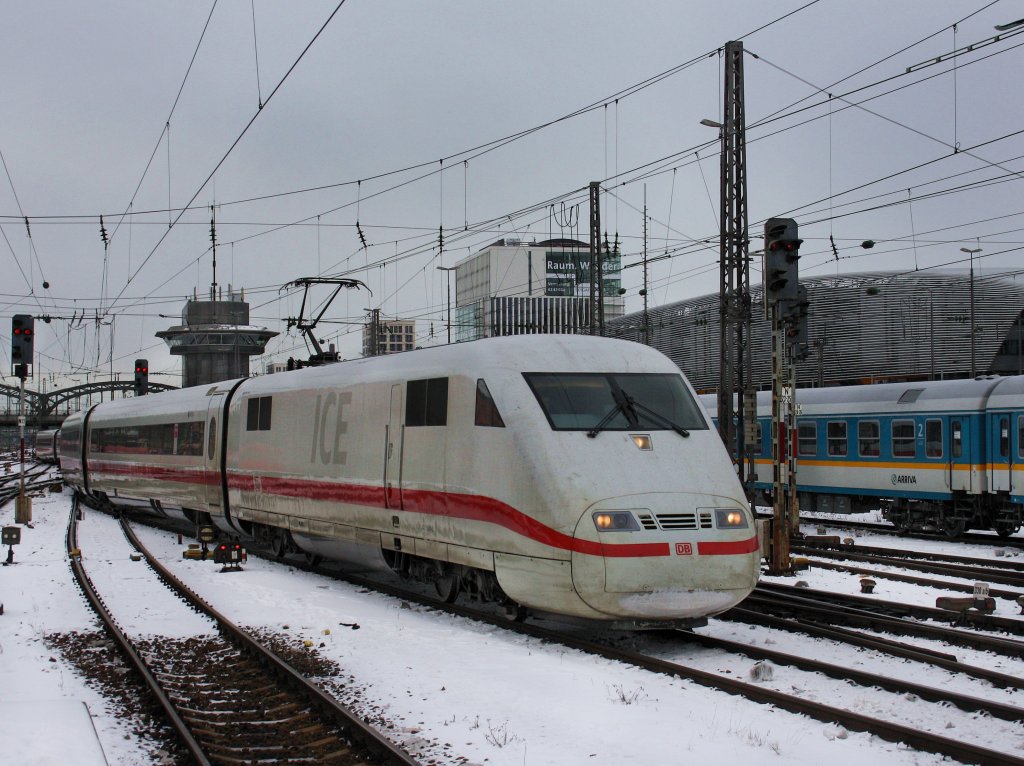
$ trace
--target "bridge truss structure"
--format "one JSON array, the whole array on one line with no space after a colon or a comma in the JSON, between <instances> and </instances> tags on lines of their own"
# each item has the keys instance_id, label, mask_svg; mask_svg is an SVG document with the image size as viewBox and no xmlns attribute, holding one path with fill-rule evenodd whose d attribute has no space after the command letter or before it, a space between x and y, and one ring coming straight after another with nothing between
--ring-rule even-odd
<instances>
[{"instance_id":1,"label":"bridge truss structure","mask_svg":"<svg viewBox=\"0 0 1024 766\"><path fill-rule=\"evenodd\" d=\"M117 398L126 398L134 395L134 380L122 381L98 381L43 393L25 388L25 413L29 424L46 426L59 424L68 415L96 403ZM18 387L0 384L0 425L16 425L20 410L20 392ZM159 383L150 382L147 387L151 393L175 389L176 387Z\"/></svg>"}]
</instances>

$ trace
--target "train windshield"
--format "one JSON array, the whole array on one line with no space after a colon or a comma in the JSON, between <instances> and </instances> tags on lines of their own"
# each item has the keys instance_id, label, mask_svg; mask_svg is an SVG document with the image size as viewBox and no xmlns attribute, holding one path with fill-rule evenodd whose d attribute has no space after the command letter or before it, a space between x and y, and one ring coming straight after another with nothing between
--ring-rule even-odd
<instances>
[{"instance_id":1,"label":"train windshield","mask_svg":"<svg viewBox=\"0 0 1024 766\"><path fill-rule=\"evenodd\" d=\"M577 373L523 373L554 430L579 430L583 431L668 430L684 431L706 429L707 424L700 407L677 374Z\"/></svg>"}]
</instances>

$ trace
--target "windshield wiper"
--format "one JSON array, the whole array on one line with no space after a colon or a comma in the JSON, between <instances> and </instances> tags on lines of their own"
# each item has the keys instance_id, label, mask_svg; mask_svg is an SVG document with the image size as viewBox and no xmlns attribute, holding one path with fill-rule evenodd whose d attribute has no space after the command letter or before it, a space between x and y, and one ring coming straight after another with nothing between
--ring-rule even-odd
<instances>
[{"instance_id":1,"label":"windshield wiper","mask_svg":"<svg viewBox=\"0 0 1024 766\"><path fill-rule=\"evenodd\" d=\"M673 421L632 398L624 390L622 393L626 403L635 412L637 408L642 411L648 416L674 431L683 437L689 437L689 431Z\"/></svg>"},{"instance_id":2,"label":"windshield wiper","mask_svg":"<svg viewBox=\"0 0 1024 766\"><path fill-rule=\"evenodd\" d=\"M612 395L615 402L614 407L586 434L590 438L595 438L597 434L604 430L613 419L620 413L624 415L631 426L635 427L638 425L639 419L634 408L635 403L625 392L621 392L617 390L612 390Z\"/></svg>"}]
</instances>

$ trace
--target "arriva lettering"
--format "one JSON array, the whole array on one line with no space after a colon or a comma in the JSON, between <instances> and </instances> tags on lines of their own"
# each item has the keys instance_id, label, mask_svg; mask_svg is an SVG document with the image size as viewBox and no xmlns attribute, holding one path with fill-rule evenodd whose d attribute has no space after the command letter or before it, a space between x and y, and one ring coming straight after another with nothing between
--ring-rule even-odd
<instances>
[{"instance_id":1,"label":"arriva lettering","mask_svg":"<svg viewBox=\"0 0 1024 766\"><path fill-rule=\"evenodd\" d=\"M901 475L893 474L891 477L891 482L893 485L906 484L917 484L917 478L913 475Z\"/></svg>"},{"instance_id":2,"label":"arriva lettering","mask_svg":"<svg viewBox=\"0 0 1024 766\"><path fill-rule=\"evenodd\" d=\"M311 464L318 461L322 464L345 465L348 453L340 447L342 436L347 433L346 409L351 402L352 396L351 392L331 392L325 395L320 393L316 399L313 422L310 458Z\"/></svg>"}]
</instances>

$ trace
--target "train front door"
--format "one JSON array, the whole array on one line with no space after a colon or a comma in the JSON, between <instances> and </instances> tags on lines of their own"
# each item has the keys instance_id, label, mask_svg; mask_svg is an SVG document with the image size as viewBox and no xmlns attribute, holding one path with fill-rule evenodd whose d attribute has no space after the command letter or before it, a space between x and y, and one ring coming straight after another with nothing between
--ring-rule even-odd
<instances>
[{"instance_id":1,"label":"train front door","mask_svg":"<svg viewBox=\"0 0 1024 766\"><path fill-rule=\"evenodd\" d=\"M387 508L401 509L403 505L402 500L402 455L404 443L404 425L403 384L396 384L391 387L391 392L389 421L385 430L385 463L384 480L385 502Z\"/></svg>"},{"instance_id":2,"label":"train front door","mask_svg":"<svg viewBox=\"0 0 1024 766\"><path fill-rule=\"evenodd\" d=\"M1012 451L1012 435L1010 427L1010 413L989 413L987 453L990 457L988 461L989 489L994 492L1007 492L1011 491Z\"/></svg>"},{"instance_id":3,"label":"train front door","mask_svg":"<svg viewBox=\"0 0 1024 766\"><path fill-rule=\"evenodd\" d=\"M221 412L225 396L221 393L217 393L209 397L209 401L204 430L204 482L207 502L212 514L219 515L222 510L221 451L222 449L220 428L221 424Z\"/></svg>"}]
</instances>

